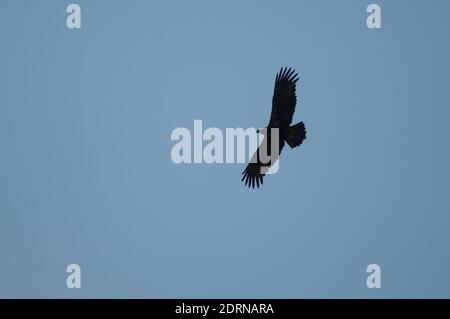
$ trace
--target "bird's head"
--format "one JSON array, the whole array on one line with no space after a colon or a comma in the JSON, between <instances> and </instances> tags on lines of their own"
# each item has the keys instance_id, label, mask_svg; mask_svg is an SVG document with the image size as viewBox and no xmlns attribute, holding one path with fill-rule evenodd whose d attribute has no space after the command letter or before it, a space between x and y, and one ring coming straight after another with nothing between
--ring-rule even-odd
<instances>
[{"instance_id":1,"label":"bird's head","mask_svg":"<svg viewBox=\"0 0 450 319\"><path fill-rule=\"evenodd\" d=\"M256 132L257 134L261 134L265 136L267 135L267 128L259 128L261 129L257 129Z\"/></svg>"}]
</instances>

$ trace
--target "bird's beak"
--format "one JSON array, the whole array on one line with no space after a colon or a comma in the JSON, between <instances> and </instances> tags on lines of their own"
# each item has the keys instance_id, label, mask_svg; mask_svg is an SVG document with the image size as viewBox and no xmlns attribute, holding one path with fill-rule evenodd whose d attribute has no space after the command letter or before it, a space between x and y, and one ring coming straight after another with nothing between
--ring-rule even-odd
<instances>
[{"instance_id":1,"label":"bird's beak","mask_svg":"<svg viewBox=\"0 0 450 319\"><path fill-rule=\"evenodd\" d=\"M257 128L256 133L259 134L265 135L266 133L266 129L258 129Z\"/></svg>"}]
</instances>

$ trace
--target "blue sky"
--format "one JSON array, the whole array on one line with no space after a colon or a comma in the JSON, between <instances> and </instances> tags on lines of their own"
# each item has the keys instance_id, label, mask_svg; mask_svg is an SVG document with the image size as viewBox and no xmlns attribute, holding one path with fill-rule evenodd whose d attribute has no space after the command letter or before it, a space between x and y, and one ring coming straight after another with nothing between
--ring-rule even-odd
<instances>
[{"instance_id":1,"label":"blue sky","mask_svg":"<svg viewBox=\"0 0 450 319\"><path fill-rule=\"evenodd\" d=\"M450 116L449 105L450 61L447 18L450 14L449 1L377 1L382 10L382 29L370 31L366 25L368 1L76 1L82 9L82 29L70 31L66 26L66 1L7 1L0 2L0 87L0 297L244 298L450 297L449 208ZM175 165L170 159L172 129L179 127L193 128L194 119L202 119L204 127L260 127L268 123L275 76L281 66L294 66L300 75L297 89L299 101L293 122L304 121L309 134L301 148L283 151L279 173L267 177L259 191L247 190L239 180L244 165ZM378 263L382 270L382 289L370 290L366 287L366 265ZM78 263L82 270L82 289L66 288L66 265Z\"/></svg>"}]
</instances>

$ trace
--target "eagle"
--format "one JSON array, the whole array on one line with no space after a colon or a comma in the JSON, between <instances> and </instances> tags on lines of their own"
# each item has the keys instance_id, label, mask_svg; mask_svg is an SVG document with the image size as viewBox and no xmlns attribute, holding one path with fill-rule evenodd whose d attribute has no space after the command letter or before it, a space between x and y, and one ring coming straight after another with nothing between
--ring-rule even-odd
<instances>
[{"instance_id":1,"label":"eagle","mask_svg":"<svg viewBox=\"0 0 450 319\"><path fill-rule=\"evenodd\" d=\"M304 123L300 122L291 126L297 102L296 91L296 84L298 80L298 75L293 68L282 67L276 76L275 83L271 114L269 122L266 128L257 130L258 133L262 133L264 137L262 142L251 158L250 162L242 173L243 176L241 181L245 181L245 185L253 188L258 187L263 184L263 178L268 169L277 161L286 142L292 148L300 146L306 137L306 129ZM272 137L273 132L277 131L271 129L278 129L278 151L276 153L276 147L272 147L272 139L276 140L276 136ZM274 148L275 154L272 154L272 148Z\"/></svg>"}]
</instances>

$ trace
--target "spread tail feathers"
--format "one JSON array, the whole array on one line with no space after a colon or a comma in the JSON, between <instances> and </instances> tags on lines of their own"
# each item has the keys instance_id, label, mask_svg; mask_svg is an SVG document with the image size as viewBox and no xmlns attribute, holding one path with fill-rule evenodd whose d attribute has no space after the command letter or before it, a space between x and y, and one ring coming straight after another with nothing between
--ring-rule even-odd
<instances>
[{"instance_id":1,"label":"spread tail feathers","mask_svg":"<svg viewBox=\"0 0 450 319\"><path fill-rule=\"evenodd\" d=\"M303 122L300 122L295 125L291 126L288 131L288 135L286 139L286 141L291 148L297 147L297 146L301 145L304 140L306 137L306 131L305 126Z\"/></svg>"}]
</instances>

